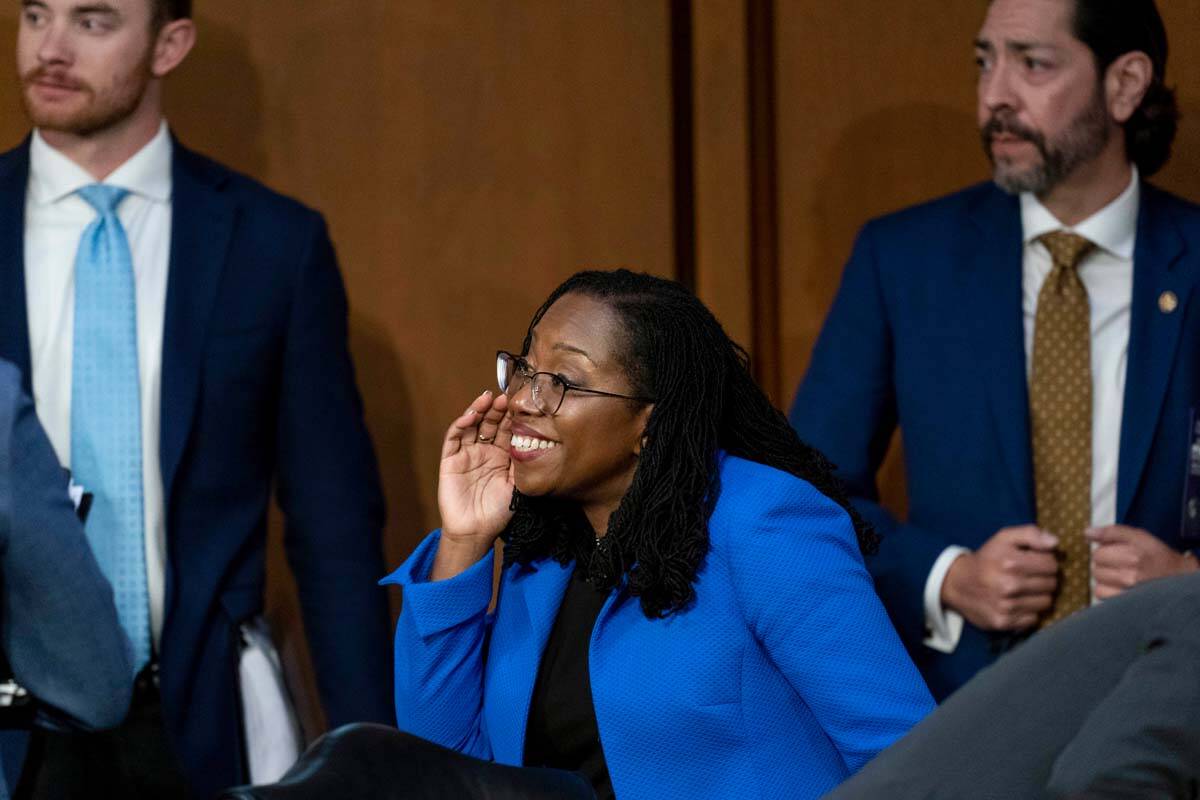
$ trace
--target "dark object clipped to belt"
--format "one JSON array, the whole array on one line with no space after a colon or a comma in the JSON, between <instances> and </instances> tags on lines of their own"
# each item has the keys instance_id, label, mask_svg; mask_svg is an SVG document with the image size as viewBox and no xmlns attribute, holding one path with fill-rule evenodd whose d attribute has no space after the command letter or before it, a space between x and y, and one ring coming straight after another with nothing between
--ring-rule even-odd
<instances>
[{"instance_id":1,"label":"dark object clipped to belt","mask_svg":"<svg viewBox=\"0 0 1200 800\"><path fill-rule=\"evenodd\" d=\"M35 703L29 693L14 680L11 668L6 656L0 651L0 729L26 729L32 726L35 710Z\"/></svg>"}]
</instances>

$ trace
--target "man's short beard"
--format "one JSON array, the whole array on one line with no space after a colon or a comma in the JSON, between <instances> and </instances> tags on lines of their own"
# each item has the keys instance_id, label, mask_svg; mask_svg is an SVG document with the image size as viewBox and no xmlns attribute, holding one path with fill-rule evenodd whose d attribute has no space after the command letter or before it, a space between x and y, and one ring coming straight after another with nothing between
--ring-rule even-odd
<instances>
[{"instance_id":1,"label":"man's short beard","mask_svg":"<svg viewBox=\"0 0 1200 800\"><path fill-rule=\"evenodd\" d=\"M152 76L151 69L152 51L148 50L144 59L131 71L123 76L112 92L99 95L91 85L80 85L80 91L87 95L88 102L78 110L56 110L44 111L31 102L29 95L33 85L43 74L43 70L39 68L21 77L21 99L31 123L38 128L66 133L82 137L87 137L114 126L131 116L141 103Z\"/></svg>"},{"instance_id":2,"label":"man's short beard","mask_svg":"<svg viewBox=\"0 0 1200 800\"><path fill-rule=\"evenodd\" d=\"M993 115L981 130L983 146L993 166L993 179L1000 188L1011 194L1030 192L1037 196L1044 196L1064 181L1080 166L1096 158L1108 144L1112 134L1109 117L1101 88L1097 87L1092 100L1055 141L1047 142L1043 134L1019 124L1012 115ZM996 159L992 153L992 137L1001 134L1009 134L1030 142L1040 154L1040 163L1021 171L1016 170Z\"/></svg>"}]
</instances>

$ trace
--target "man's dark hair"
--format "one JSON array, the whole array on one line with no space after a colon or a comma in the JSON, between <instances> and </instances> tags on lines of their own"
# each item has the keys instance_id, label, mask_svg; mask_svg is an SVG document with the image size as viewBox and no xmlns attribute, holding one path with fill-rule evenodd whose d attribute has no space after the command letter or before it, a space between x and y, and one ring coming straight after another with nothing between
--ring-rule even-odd
<instances>
[{"instance_id":1,"label":"man's dark hair","mask_svg":"<svg viewBox=\"0 0 1200 800\"><path fill-rule=\"evenodd\" d=\"M710 311L683 286L670 280L624 270L579 272L557 288L533 316L522 350L528 353L534 328L549 308L565 294L575 293L604 302L620 320L616 357L626 373L632 394L655 398L632 483L609 522L604 566L586 565L596 587L610 588L624 582L648 618L658 618L685 609L695 597L694 584L709 547L708 521L720 493L718 459L720 450L803 478L846 511L856 531L860 549L869 553L876 549L877 535L851 505L826 458L804 442L751 378L746 352L730 339ZM576 545L582 534L589 546L593 539L577 506L551 497L515 496L515 514L503 534L505 567L551 557L565 565L579 554Z\"/></svg>"},{"instance_id":2,"label":"man's dark hair","mask_svg":"<svg viewBox=\"0 0 1200 800\"><path fill-rule=\"evenodd\" d=\"M167 23L180 19L191 18L192 14L192 0L152 0L153 8L153 13L152 17L155 27L158 28Z\"/></svg>"},{"instance_id":3,"label":"man's dark hair","mask_svg":"<svg viewBox=\"0 0 1200 800\"><path fill-rule=\"evenodd\" d=\"M1122 55L1137 51L1144 52L1150 59L1154 69L1151 83L1141 104L1125 125L1127 155L1144 177L1152 175L1164 166L1169 159L1179 120L1179 113L1174 91L1165 85L1168 53L1168 41L1165 27L1154 0L1075 0L1074 35L1093 52L1101 76Z\"/></svg>"}]
</instances>

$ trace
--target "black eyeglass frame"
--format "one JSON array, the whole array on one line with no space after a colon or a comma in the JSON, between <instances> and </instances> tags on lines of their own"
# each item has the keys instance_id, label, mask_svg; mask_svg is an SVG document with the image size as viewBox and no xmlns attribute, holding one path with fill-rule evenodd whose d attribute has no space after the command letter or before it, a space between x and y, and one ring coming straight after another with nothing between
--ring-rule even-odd
<instances>
[{"instance_id":1,"label":"black eyeglass frame","mask_svg":"<svg viewBox=\"0 0 1200 800\"><path fill-rule=\"evenodd\" d=\"M641 396L634 396L587 388L575 385L559 374L545 371L528 371L528 363L525 358L504 350L497 350L496 355L498 385L502 391L511 398L526 385L530 385L534 399L540 403L539 393L534 393L535 379L540 375L545 375L553 382L561 384L563 388L558 403L552 411L541 410L549 416L556 415L569 391L599 396L630 400L647 403L655 403L654 399ZM523 382L510 392L502 385L499 368L507 359L514 365L515 374L523 376ZM526 369L519 368L522 363Z\"/></svg>"}]
</instances>

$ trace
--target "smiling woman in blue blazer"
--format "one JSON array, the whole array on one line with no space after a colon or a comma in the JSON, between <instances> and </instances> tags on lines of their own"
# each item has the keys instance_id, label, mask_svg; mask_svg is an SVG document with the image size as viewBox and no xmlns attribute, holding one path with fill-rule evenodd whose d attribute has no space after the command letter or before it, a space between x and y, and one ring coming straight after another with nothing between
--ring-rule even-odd
<instances>
[{"instance_id":1,"label":"smiling woman in blue blazer","mask_svg":"<svg viewBox=\"0 0 1200 800\"><path fill-rule=\"evenodd\" d=\"M849 508L822 456L802 443L748 375L745 357L703 305L677 283L618 270L580 273L559 287L535 315L520 354L498 353L499 396L484 393L449 427L438 480L441 527L387 581L406 587L395 643L396 710L400 729L479 758L514 765L555 767L583 773L599 798L816 797L837 784L902 735L932 708L932 700L876 597L859 549L873 547L873 535ZM497 537L505 540L503 571L492 614L492 549Z\"/></svg>"}]
</instances>

